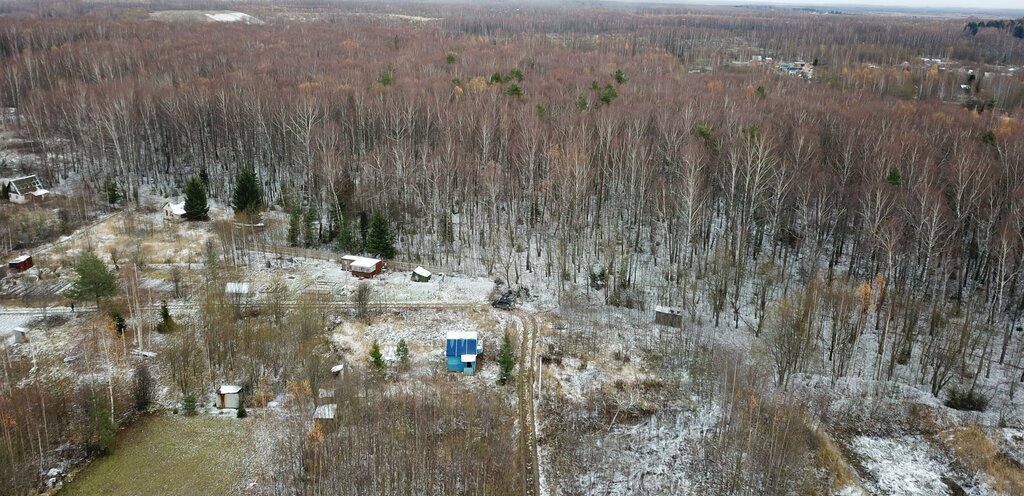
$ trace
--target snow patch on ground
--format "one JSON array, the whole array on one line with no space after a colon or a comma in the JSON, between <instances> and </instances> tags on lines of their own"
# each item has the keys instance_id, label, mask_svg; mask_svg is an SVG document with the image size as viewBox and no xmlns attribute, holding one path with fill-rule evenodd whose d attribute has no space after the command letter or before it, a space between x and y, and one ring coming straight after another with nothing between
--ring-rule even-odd
<instances>
[{"instance_id":1,"label":"snow patch on ground","mask_svg":"<svg viewBox=\"0 0 1024 496\"><path fill-rule=\"evenodd\" d=\"M645 422L635 425L620 425L612 428L599 444L606 457L595 461L592 471L580 475L576 480L577 488L600 488L600 493L610 495L655 494L695 494L700 491L691 478L694 460L699 459L708 437L714 430L720 415L718 405L703 405L699 409L664 413L653 415Z\"/></svg>"},{"instance_id":2,"label":"snow patch on ground","mask_svg":"<svg viewBox=\"0 0 1024 496\"><path fill-rule=\"evenodd\" d=\"M248 14L234 11L215 11L193 10L175 10L171 11L161 11L153 12L150 16L152 19L164 21L179 22L183 21L190 22L216 22L231 23L254 24L264 24L263 21Z\"/></svg>"},{"instance_id":3,"label":"snow patch on ground","mask_svg":"<svg viewBox=\"0 0 1024 496\"><path fill-rule=\"evenodd\" d=\"M221 12L217 13L207 13L206 16L213 21L218 22L241 22L250 23L256 19L247 14L236 12Z\"/></svg>"},{"instance_id":4,"label":"snow patch on ground","mask_svg":"<svg viewBox=\"0 0 1024 496\"><path fill-rule=\"evenodd\" d=\"M947 486L942 480L943 475L950 471L946 463L940 460L939 455L921 436L909 436L882 438L863 436L856 437L851 444L852 449L862 458L862 463L875 480L863 481L872 494L908 495L929 495L950 494Z\"/></svg>"}]
</instances>

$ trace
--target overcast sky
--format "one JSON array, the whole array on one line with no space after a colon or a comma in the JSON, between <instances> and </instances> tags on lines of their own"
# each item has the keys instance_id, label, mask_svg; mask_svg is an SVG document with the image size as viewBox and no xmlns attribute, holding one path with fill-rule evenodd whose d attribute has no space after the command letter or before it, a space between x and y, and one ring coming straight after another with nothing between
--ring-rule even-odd
<instances>
[{"instance_id":1,"label":"overcast sky","mask_svg":"<svg viewBox=\"0 0 1024 496\"><path fill-rule=\"evenodd\" d=\"M850 5L898 6L909 7L945 8L952 8L983 11L996 9L1024 11L1024 0L823 0L712 0L708 1L694 0L647 0L658 3L665 3L718 4L725 3L738 5L749 4L792 4L827 6ZM616 0L620 1L632 1L630 0Z\"/></svg>"}]
</instances>

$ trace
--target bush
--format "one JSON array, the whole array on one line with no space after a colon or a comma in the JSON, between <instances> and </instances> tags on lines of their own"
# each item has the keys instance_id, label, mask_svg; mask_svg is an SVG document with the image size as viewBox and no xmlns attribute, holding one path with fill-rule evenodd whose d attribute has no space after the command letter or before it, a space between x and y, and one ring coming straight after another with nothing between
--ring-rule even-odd
<instances>
[{"instance_id":1,"label":"bush","mask_svg":"<svg viewBox=\"0 0 1024 496\"><path fill-rule=\"evenodd\" d=\"M976 411L981 412L986 410L989 399L983 395L972 390L965 392L955 389L950 392L948 399L944 402L946 406L957 410L966 411Z\"/></svg>"},{"instance_id":2,"label":"bush","mask_svg":"<svg viewBox=\"0 0 1024 496\"><path fill-rule=\"evenodd\" d=\"M240 402L239 407L236 413L236 417L239 419L243 419L247 417L247 412L246 410L243 402Z\"/></svg>"}]
</instances>

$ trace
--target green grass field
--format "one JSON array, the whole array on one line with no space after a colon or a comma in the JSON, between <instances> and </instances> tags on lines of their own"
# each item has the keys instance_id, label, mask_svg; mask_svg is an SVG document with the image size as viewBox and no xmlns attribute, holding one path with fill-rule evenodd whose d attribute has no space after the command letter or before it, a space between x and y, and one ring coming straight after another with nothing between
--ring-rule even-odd
<instances>
[{"instance_id":1,"label":"green grass field","mask_svg":"<svg viewBox=\"0 0 1024 496\"><path fill-rule=\"evenodd\" d=\"M109 455L96 460L84 469L59 493L63 496L138 495L153 496L199 494L223 494L238 493L241 479L243 475L245 454L248 449L245 422L236 419L203 416L188 418L175 415L162 415L143 418L118 435L113 452Z\"/></svg>"}]
</instances>

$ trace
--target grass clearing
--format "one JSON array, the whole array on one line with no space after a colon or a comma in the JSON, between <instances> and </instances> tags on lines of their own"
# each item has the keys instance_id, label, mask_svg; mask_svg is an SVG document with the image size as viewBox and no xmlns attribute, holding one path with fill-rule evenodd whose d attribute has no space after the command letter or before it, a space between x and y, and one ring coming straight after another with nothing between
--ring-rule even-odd
<instances>
[{"instance_id":1,"label":"grass clearing","mask_svg":"<svg viewBox=\"0 0 1024 496\"><path fill-rule=\"evenodd\" d=\"M142 418L126 430L119 433L112 453L91 463L60 491L60 495L85 496L144 494L150 496L192 494L216 494L237 493L244 473L245 454L247 450L245 422L236 419L202 416L188 418L175 415L157 415Z\"/></svg>"}]
</instances>

